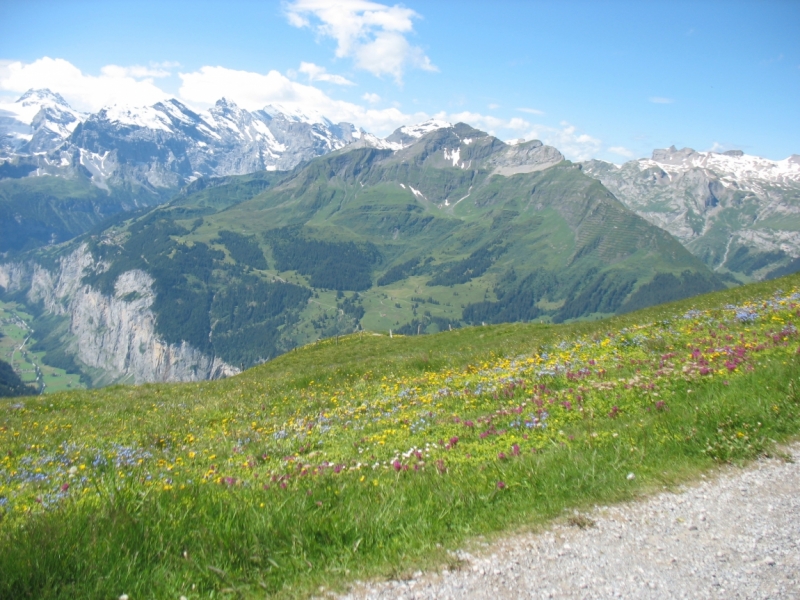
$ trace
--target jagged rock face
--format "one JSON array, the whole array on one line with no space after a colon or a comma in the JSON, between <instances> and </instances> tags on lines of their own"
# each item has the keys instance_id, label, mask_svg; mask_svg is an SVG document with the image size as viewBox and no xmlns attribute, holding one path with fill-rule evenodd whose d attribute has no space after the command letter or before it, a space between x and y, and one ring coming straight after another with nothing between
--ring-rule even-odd
<instances>
[{"instance_id":1,"label":"jagged rock face","mask_svg":"<svg viewBox=\"0 0 800 600\"><path fill-rule=\"evenodd\" d=\"M153 280L146 272L138 270L125 272L117 279L114 296L106 296L81 281L86 269L102 269L103 265L96 264L86 245L82 245L70 254L60 258L58 272L51 271L35 263L22 264L14 263L0 265L0 285L9 292L30 287L26 298L33 303L41 302L47 312L70 318L68 349L85 365L105 372L103 383L130 381L134 383L192 381L215 379L240 372L218 358L207 356L187 343L169 344L160 339L155 332L155 316L151 308L155 295L152 289Z\"/></svg>"},{"instance_id":2,"label":"jagged rock face","mask_svg":"<svg viewBox=\"0 0 800 600\"><path fill-rule=\"evenodd\" d=\"M0 106L0 157L31 166L30 176L46 174L68 176L80 171L91 176L94 183L102 188L132 183L151 188L175 188L202 176L219 176L245 174L261 170L288 170L302 162L345 146L359 137L350 123L334 123L319 115L308 116L271 106L259 111L248 111L223 98L207 111L197 113L174 99L139 108L108 107L88 116L73 110L61 97L47 90L31 90L15 103Z\"/></svg>"},{"instance_id":3,"label":"jagged rock face","mask_svg":"<svg viewBox=\"0 0 800 600\"><path fill-rule=\"evenodd\" d=\"M528 173L543 170L564 160L564 156L554 147L546 146L539 140L508 146L503 153L491 158L489 164L495 166L494 174L509 176L522 173Z\"/></svg>"},{"instance_id":4,"label":"jagged rock face","mask_svg":"<svg viewBox=\"0 0 800 600\"><path fill-rule=\"evenodd\" d=\"M800 156L794 155L782 161L773 161L734 151L724 153L698 152L688 148L678 150L672 147L654 151L652 158L629 161L620 167L598 160L582 163L583 172L599 180L630 208L652 223L667 230L714 269L742 273L756 280L800 257Z\"/></svg>"}]
</instances>

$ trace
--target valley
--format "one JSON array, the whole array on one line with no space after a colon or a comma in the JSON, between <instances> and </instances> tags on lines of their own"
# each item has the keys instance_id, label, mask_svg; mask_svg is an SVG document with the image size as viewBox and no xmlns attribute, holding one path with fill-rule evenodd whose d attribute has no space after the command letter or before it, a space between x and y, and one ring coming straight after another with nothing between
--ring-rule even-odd
<instances>
[{"instance_id":1,"label":"valley","mask_svg":"<svg viewBox=\"0 0 800 600\"><path fill-rule=\"evenodd\" d=\"M36 351L36 333L28 324L34 320L33 315L27 314L19 304L0 302L0 359L11 365L25 383L34 386L43 393L54 393L74 389L81 389L86 386L81 380L80 373L71 373L45 363L43 359L46 353L42 350Z\"/></svg>"}]
</instances>

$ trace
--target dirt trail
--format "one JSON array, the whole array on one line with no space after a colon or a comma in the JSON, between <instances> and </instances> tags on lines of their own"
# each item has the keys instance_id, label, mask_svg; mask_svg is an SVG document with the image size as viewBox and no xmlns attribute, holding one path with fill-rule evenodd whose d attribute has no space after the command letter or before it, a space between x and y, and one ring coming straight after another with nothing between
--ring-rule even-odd
<instances>
[{"instance_id":1,"label":"dirt trail","mask_svg":"<svg viewBox=\"0 0 800 600\"><path fill-rule=\"evenodd\" d=\"M462 568L441 573L417 574L410 580L357 585L345 598L454 598L499 599L538 598L600 599L611 598L661 599L668 598L747 598L800 599L800 442L790 447L784 458L763 459L744 469L726 468L674 493L663 493L638 502L599 508L584 516L594 523L584 528L560 523L541 533L512 535L473 552L458 552Z\"/></svg>"}]
</instances>

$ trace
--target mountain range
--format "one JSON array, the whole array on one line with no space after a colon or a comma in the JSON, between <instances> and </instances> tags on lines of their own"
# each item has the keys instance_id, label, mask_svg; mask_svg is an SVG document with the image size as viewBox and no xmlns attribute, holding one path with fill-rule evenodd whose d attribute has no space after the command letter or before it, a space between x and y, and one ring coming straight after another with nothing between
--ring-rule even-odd
<instances>
[{"instance_id":1,"label":"mountain range","mask_svg":"<svg viewBox=\"0 0 800 600\"><path fill-rule=\"evenodd\" d=\"M411 335L470 325L518 320L550 322L601 317L798 269L799 157L776 162L736 153L721 154L671 148L620 166L598 161L571 163L557 149L535 141L508 144L471 126L434 120L401 128L383 139L346 124L271 106L251 113L223 100L200 114L173 100L138 109L111 107L88 116L72 110L61 97L46 90L29 92L11 107L0 107L5 159L0 165L0 250L7 254L0 268L2 299L21 303L34 313L35 346L49 364L80 373L95 385L124 381L188 381L226 376L308 342L357 330L380 330Z\"/></svg>"},{"instance_id":2,"label":"mountain range","mask_svg":"<svg viewBox=\"0 0 800 600\"><path fill-rule=\"evenodd\" d=\"M71 239L117 213L160 204L188 183L200 177L243 174L264 170L287 170L304 161L342 147L363 135L349 123L335 124L319 114L272 105L251 113L222 98L207 111L196 112L174 99L139 108L111 106L90 115L73 110L60 95L46 90L30 90L15 102L0 106L0 253ZM56 185L39 177L46 175L59 177Z\"/></svg>"}]
</instances>

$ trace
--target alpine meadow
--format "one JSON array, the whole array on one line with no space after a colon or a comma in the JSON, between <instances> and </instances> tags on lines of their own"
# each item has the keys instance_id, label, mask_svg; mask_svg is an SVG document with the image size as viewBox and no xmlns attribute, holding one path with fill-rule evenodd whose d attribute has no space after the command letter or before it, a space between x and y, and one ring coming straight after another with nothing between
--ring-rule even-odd
<instances>
[{"instance_id":1,"label":"alpine meadow","mask_svg":"<svg viewBox=\"0 0 800 600\"><path fill-rule=\"evenodd\" d=\"M171 1L51 3L33 0L0 4L0 260L0 600L278 598L640 598L795 597L800 591L797 507L800 428L800 44L800 4L775 2L634 3L384 3L380 0Z\"/></svg>"}]
</instances>

